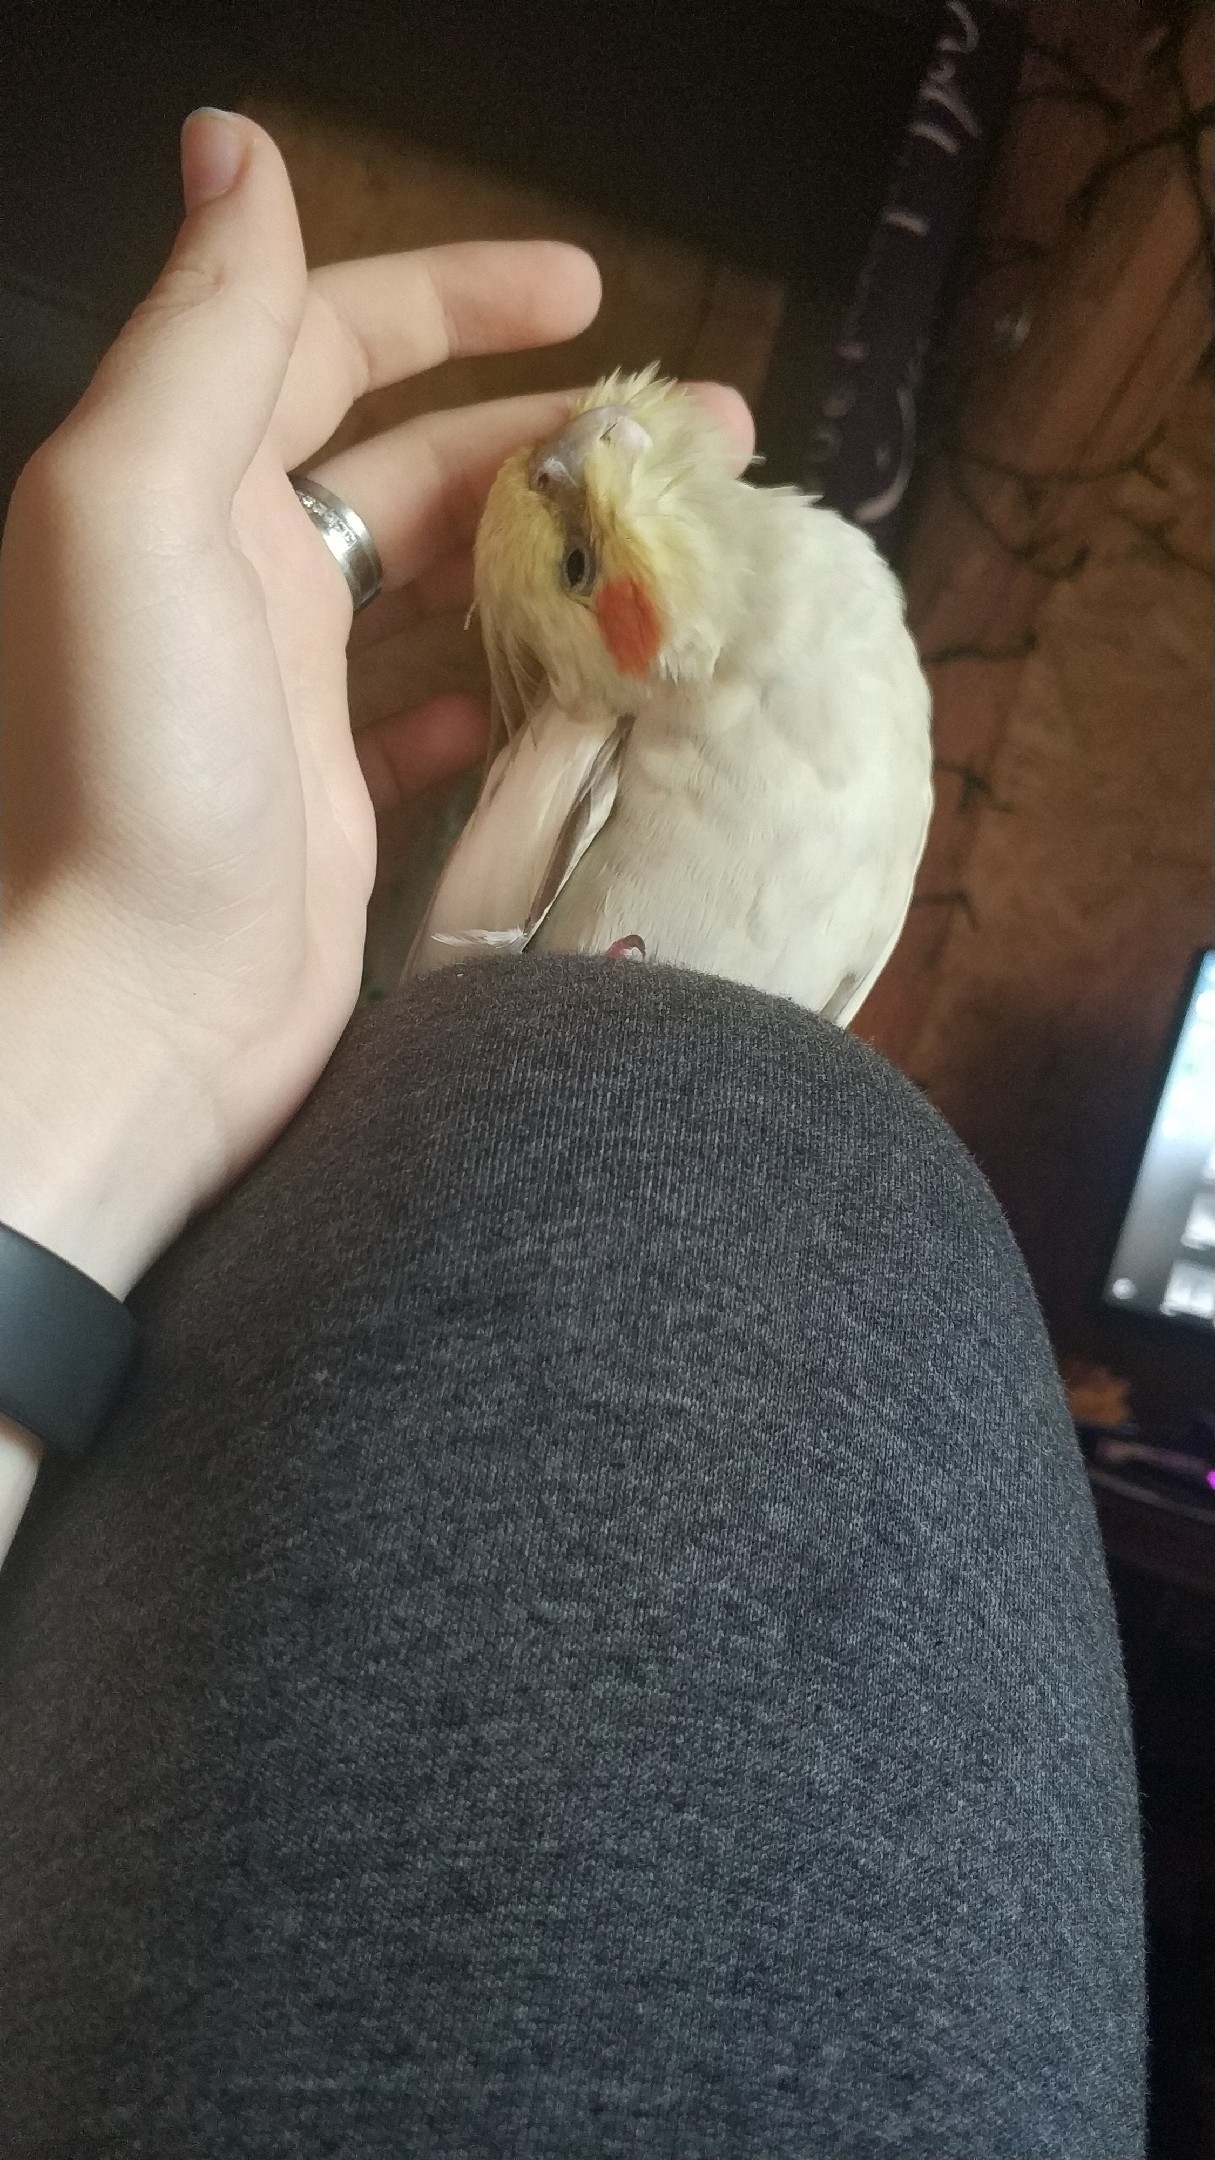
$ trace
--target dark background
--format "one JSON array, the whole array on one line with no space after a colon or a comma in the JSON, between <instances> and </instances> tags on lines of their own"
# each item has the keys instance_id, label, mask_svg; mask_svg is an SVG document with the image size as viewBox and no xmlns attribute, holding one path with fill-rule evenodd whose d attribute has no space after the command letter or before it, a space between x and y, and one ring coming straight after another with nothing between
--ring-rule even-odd
<instances>
[{"instance_id":1,"label":"dark background","mask_svg":"<svg viewBox=\"0 0 1215 2160\"><path fill-rule=\"evenodd\" d=\"M795 337L798 293L844 300L854 279L941 11L938 0L807 0L798 5L681 8L621 0L610 8L477 0L457 7L370 0L175 7L60 7L10 0L0 16L0 416L0 483L6 490L23 459L73 401L103 345L153 279L170 246L180 213L176 137L185 113L202 102L235 107L260 96L387 130L777 276L792 288L791 332Z\"/></svg>"}]
</instances>

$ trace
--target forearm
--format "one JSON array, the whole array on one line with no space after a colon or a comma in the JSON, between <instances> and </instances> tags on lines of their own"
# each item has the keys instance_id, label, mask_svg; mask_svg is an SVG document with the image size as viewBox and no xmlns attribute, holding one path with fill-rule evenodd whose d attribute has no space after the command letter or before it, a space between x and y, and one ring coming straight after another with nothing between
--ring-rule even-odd
<instances>
[{"instance_id":1,"label":"forearm","mask_svg":"<svg viewBox=\"0 0 1215 2160\"><path fill-rule=\"evenodd\" d=\"M0 962L3 1039L0 1060L0 1220L53 1251L122 1299L219 1176L219 1153L212 1114L156 1023L155 985L141 995L117 963L106 965L106 943L86 920L87 899L62 890L41 900L35 910L7 910Z\"/></svg>"},{"instance_id":2,"label":"forearm","mask_svg":"<svg viewBox=\"0 0 1215 2160\"><path fill-rule=\"evenodd\" d=\"M68 908L47 906L34 919L7 918L0 973L4 1049L0 1067L0 1221L65 1260L118 1298L124 1298L160 1250L168 1244L205 1191L208 1157L206 1119L156 1032L106 972L73 929ZM39 1437L0 1411L0 1564L6 1554L32 1490L43 1451Z\"/></svg>"},{"instance_id":3,"label":"forearm","mask_svg":"<svg viewBox=\"0 0 1215 2160\"><path fill-rule=\"evenodd\" d=\"M42 1457L42 1450L38 1442L21 1427L0 1416L0 1566L2 1566L32 1492Z\"/></svg>"}]
</instances>

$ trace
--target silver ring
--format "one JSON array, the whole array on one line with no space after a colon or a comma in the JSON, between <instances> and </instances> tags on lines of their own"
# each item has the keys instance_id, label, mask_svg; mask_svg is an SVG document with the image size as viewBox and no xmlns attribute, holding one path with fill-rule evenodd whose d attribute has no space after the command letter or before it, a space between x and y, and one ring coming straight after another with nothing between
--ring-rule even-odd
<instances>
[{"instance_id":1,"label":"silver ring","mask_svg":"<svg viewBox=\"0 0 1215 2160\"><path fill-rule=\"evenodd\" d=\"M371 533L356 512L340 498L315 479L304 477L291 482L297 497L340 567L350 590L356 613L373 601L383 586L383 574L381 560Z\"/></svg>"}]
</instances>

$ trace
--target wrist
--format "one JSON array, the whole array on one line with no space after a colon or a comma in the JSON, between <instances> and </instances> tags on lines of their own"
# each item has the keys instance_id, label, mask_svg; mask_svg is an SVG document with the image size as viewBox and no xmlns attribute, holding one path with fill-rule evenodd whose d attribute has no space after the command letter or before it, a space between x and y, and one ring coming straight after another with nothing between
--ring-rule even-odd
<instances>
[{"instance_id":1,"label":"wrist","mask_svg":"<svg viewBox=\"0 0 1215 2160\"><path fill-rule=\"evenodd\" d=\"M218 1181L213 1121L186 1079L171 1046L95 960L64 947L46 925L13 924L3 939L2 1032L0 1039L0 1219L58 1255L122 1299Z\"/></svg>"}]
</instances>

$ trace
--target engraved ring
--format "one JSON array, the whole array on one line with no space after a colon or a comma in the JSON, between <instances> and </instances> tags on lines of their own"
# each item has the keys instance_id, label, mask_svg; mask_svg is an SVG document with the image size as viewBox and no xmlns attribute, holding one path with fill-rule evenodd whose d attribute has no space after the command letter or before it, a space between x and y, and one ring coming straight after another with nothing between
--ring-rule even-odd
<instances>
[{"instance_id":1,"label":"engraved ring","mask_svg":"<svg viewBox=\"0 0 1215 2160\"><path fill-rule=\"evenodd\" d=\"M367 606L379 593L383 580L381 560L371 533L356 512L340 498L316 480L305 476L291 481L294 491L343 573L351 593L355 612Z\"/></svg>"}]
</instances>

